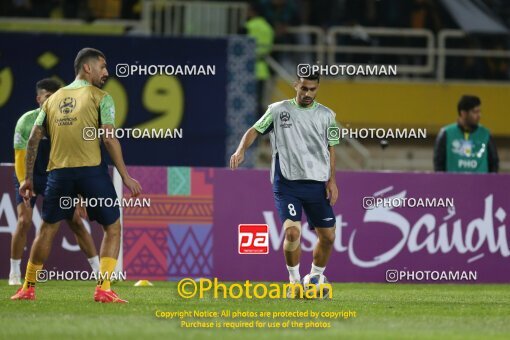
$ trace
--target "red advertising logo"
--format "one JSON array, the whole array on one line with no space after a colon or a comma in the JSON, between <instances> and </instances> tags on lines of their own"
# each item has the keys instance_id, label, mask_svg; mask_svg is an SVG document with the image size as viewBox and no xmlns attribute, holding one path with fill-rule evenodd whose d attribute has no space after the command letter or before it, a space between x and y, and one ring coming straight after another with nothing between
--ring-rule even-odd
<instances>
[{"instance_id":1,"label":"red advertising logo","mask_svg":"<svg viewBox=\"0 0 510 340\"><path fill-rule=\"evenodd\" d=\"M269 254L269 235L268 231L269 227L265 224L240 224L238 232L238 248L239 254Z\"/></svg>"}]
</instances>

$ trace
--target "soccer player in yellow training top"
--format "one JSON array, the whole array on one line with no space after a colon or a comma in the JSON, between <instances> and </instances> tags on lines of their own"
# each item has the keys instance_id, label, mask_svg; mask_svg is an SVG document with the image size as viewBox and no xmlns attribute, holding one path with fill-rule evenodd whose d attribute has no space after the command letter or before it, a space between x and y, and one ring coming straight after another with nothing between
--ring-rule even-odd
<instances>
[{"instance_id":1,"label":"soccer player in yellow training top","mask_svg":"<svg viewBox=\"0 0 510 340\"><path fill-rule=\"evenodd\" d=\"M63 209L60 204L61 197L75 197L81 194L85 199L94 198L104 202L106 198L115 201L117 196L110 177L105 168L101 166L100 139L84 140L83 135L84 128L105 129L102 140L125 185L136 198L141 192L141 186L137 181L129 176L123 158L120 143L114 136L115 109L112 97L101 89L108 77L106 58L101 51L91 48L84 48L78 52L74 64L76 78L72 83L53 94L43 105L33 128L27 147L25 183L20 187L20 193L26 201L33 196L33 175L34 163L39 143L44 134L48 135L51 141L50 156L48 166L49 175L43 204L42 215L43 222L39 233L32 246L24 284L11 299L15 300L22 299L35 300L35 292L36 272L42 269L43 265L50 253L52 242L61 220L72 216L75 208ZM100 252L100 275L105 280L99 280L93 299L98 302L125 302L110 287L110 275L114 271L119 253L121 232L119 219L120 213L118 206L98 205L87 208L89 219L98 221L104 228L104 235Z\"/></svg>"},{"instance_id":2,"label":"soccer player in yellow training top","mask_svg":"<svg viewBox=\"0 0 510 340\"><path fill-rule=\"evenodd\" d=\"M9 280L9 285L21 285L21 275L20 264L26 242L27 233L32 224L33 209L35 205L37 197L35 196L30 199L30 205L24 204L23 199L19 193L19 188L25 177L25 159L28 140L33 126L41 107L27 112L22 115L17 122L14 135L15 167L15 192L17 207L18 219L16 229L12 237L11 244L11 252ZM92 238L90 234L86 229L76 209L72 219L67 221L76 238L81 250L85 253L94 272L99 272L99 258ZM46 167L47 168L50 150L50 142L46 137L40 142L34 166L33 184L33 191L38 195L44 195L47 179ZM40 80L36 84L36 100L40 106L55 92L61 87L61 83L55 79L48 78Z\"/></svg>"}]
</instances>

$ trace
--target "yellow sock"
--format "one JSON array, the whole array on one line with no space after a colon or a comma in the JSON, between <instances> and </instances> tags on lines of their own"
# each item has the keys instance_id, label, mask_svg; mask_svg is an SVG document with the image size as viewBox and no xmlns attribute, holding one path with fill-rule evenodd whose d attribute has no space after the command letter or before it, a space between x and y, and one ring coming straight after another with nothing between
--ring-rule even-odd
<instances>
[{"instance_id":1,"label":"yellow sock","mask_svg":"<svg viewBox=\"0 0 510 340\"><path fill-rule=\"evenodd\" d=\"M27 265L25 280L23 286L23 290L25 290L31 287L34 287L37 279L36 272L42 269L43 265L42 264L38 265L33 264L29 261Z\"/></svg>"},{"instance_id":2,"label":"yellow sock","mask_svg":"<svg viewBox=\"0 0 510 340\"><path fill-rule=\"evenodd\" d=\"M100 270L101 276L99 280L98 279L98 284L102 290L109 290L110 288L110 278L112 273L115 269L117 261L118 260L110 257L102 257L100 260Z\"/></svg>"}]
</instances>

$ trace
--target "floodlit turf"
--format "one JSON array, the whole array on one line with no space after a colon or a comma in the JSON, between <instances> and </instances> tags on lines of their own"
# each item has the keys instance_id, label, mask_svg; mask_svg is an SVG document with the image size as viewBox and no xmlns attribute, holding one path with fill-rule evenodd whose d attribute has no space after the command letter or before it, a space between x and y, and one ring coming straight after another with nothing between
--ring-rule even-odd
<instances>
[{"instance_id":1,"label":"floodlit turf","mask_svg":"<svg viewBox=\"0 0 510 340\"><path fill-rule=\"evenodd\" d=\"M122 282L113 286L119 296L129 300L128 305L94 303L92 299L94 282L50 282L37 285L37 301L10 301L9 297L15 292L15 288L8 286L6 280L0 280L0 338L6 339L23 338L98 338L147 339L155 337L169 339L204 338L214 336L221 340L230 339L250 339L309 338L315 336L325 339L390 339L401 338L424 339L467 339L510 338L510 285L455 285L335 284L333 301L287 300L251 300L247 299L235 300L214 299L210 297L203 299L184 299L177 295L175 282L154 282L154 287L133 287L133 282ZM178 319L160 319L155 316L156 311L194 311L252 311L256 312L293 311L357 311L357 318L331 320L319 319L325 322L331 322L331 329L220 329L208 330L182 329ZM264 322L285 322L288 318L274 319L257 319ZM242 321L220 317L211 321Z\"/></svg>"}]
</instances>

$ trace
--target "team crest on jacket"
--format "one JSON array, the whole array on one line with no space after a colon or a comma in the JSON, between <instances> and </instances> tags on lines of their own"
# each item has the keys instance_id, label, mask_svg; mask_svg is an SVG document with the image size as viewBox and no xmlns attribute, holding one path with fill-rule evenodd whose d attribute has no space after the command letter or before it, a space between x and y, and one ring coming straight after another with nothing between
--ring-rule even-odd
<instances>
[{"instance_id":1,"label":"team crest on jacket","mask_svg":"<svg viewBox=\"0 0 510 340\"><path fill-rule=\"evenodd\" d=\"M76 101L74 98L70 97L65 97L59 104L60 113L67 114L71 113L74 109L76 105Z\"/></svg>"},{"instance_id":2,"label":"team crest on jacket","mask_svg":"<svg viewBox=\"0 0 510 340\"><path fill-rule=\"evenodd\" d=\"M285 128L290 128L292 125L292 123L288 123L290 119L290 113L286 111L282 111L280 114L280 120L281 122L280 127Z\"/></svg>"}]
</instances>

